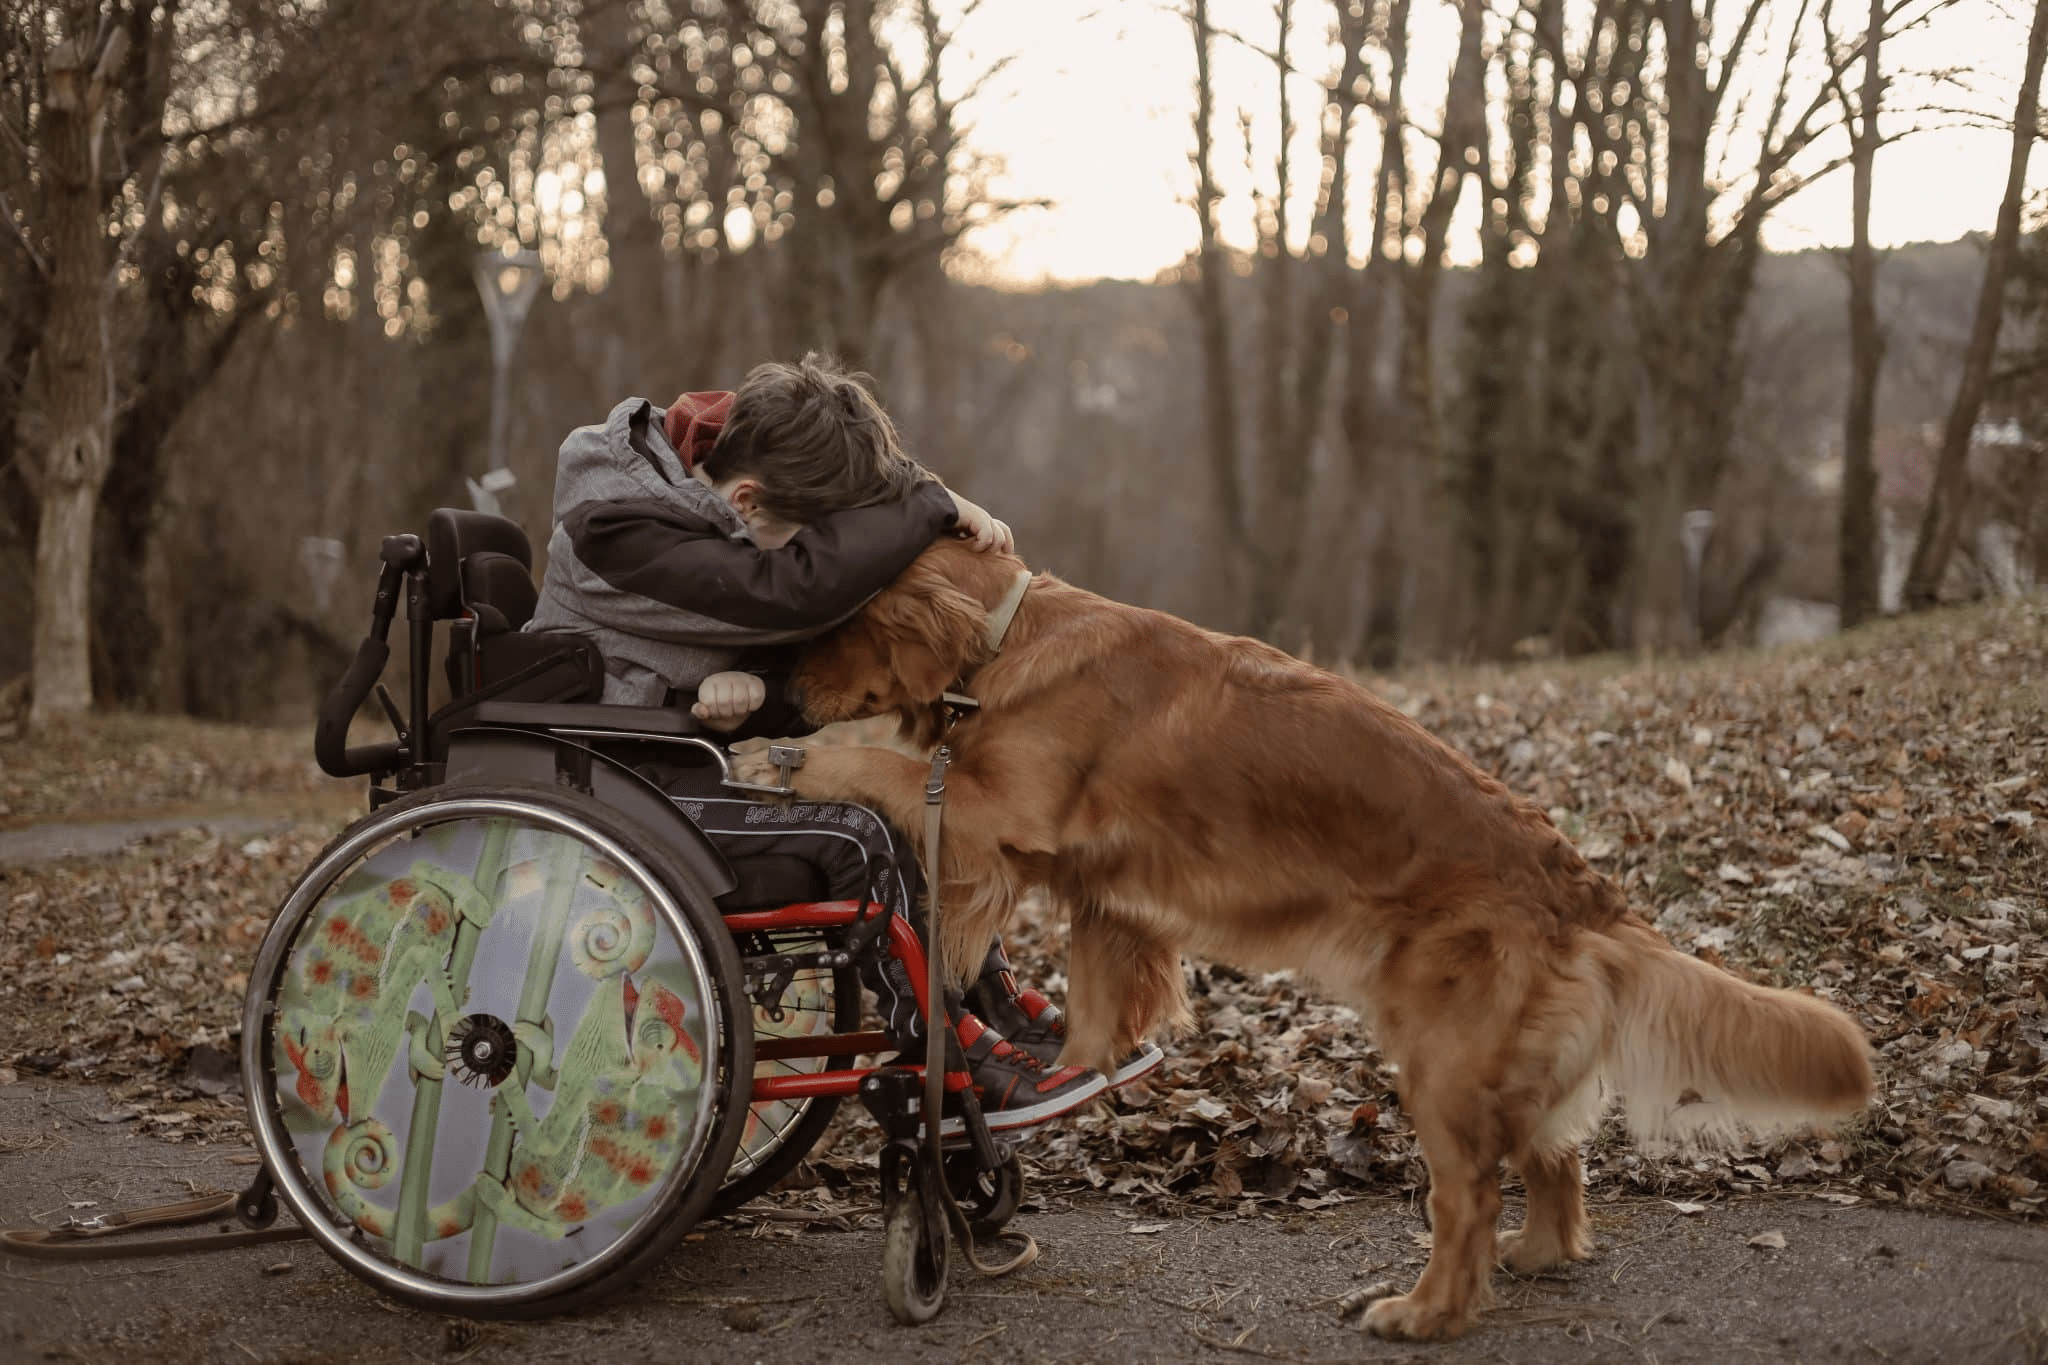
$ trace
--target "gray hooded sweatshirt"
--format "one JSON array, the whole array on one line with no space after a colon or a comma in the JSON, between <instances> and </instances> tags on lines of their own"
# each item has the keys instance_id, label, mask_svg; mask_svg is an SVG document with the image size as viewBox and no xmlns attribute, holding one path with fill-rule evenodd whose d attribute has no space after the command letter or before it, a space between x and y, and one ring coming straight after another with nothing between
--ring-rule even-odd
<instances>
[{"instance_id":1,"label":"gray hooded sweatshirt","mask_svg":"<svg viewBox=\"0 0 2048 1365\"><path fill-rule=\"evenodd\" d=\"M900 500L837 512L804 528L783 549L762 550L734 509L711 487L690 475L664 434L664 410L637 397L618 404L604 423L572 431L560 449L548 557L535 615L525 629L574 631L594 638L606 657L605 703L660 705L674 692L688 693L712 673L740 668L771 674L790 661L790 646L840 623L889 583L957 519L952 497L936 481L924 482Z\"/></svg>"}]
</instances>

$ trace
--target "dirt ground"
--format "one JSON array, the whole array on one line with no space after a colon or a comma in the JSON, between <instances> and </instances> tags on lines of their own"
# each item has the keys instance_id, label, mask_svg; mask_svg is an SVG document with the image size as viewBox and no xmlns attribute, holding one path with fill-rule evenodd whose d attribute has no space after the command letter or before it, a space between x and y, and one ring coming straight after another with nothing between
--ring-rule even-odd
<instances>
[{"instance_id":1,"label":"dirt ground","mask_svg":"<svg viewBox=\"0 0 2048 1365\"><path fill-rule=\"evenodd\" d=\"M1252 1218L1160 1218L1107 1195L1037 1194L1014 1223L1040 1243L1040 1261L1007 1279L980 1279L956 1256L945 1311L923 1328L896 1326L880 1299L880 1220L871 1214L830 1225L742 1215L713 1221L634 1286L605 1303L538 1323L469 1325L391 1303L303 1240L196 1255L76 1264L0 1255L0 1359L144 1362L534 1362L608 1357L730 1362L1178 1361L1707 1362L1766 1360L1907 1362L2048 1361L2048 1228L1791 1197L1718 1204L1692 1214L1655 1198L1594 1204L1599 1255L1568 1274L1523 1281L1497 1276L1498 1305L1465 1340L1440 1348L1378 1343L1343 1315L1346 1297L1385 1277L1406 1286L1423 1264L1427 1233L1411 1208L1387 1198ZM38 1078L0 1087L0 1225L16 1227L188 1197L194 1190L240 1188L253 1172L249 1150L166 1143L109 1120L107 1093L90 1086Z\"/></svg>"}]
</instances>

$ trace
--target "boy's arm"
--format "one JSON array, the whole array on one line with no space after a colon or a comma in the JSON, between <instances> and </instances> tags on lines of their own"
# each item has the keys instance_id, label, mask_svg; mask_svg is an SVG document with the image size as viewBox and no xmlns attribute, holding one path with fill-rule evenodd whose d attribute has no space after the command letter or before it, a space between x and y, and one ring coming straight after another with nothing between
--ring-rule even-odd
<instances>
[{"instance_id":1,"label":"boy's arm","mask_svg":"<svg viewBox=\"0 0 2048 1365\"><path fill-rule=\"evenodd\" d=\"M617 590L672 607L684 615L662 638L711 644L802 638L838 622L899 575L934 539L953 529L959 517L952 494L936 482L921 484L901 500L838 512L803 529L783 548L773 551L723 537L686 511L658 502L594 502L573 510L563 523L583 566ZM690 617L710 618L699 631L687 624Z\"/></svg>"}]
</instances>

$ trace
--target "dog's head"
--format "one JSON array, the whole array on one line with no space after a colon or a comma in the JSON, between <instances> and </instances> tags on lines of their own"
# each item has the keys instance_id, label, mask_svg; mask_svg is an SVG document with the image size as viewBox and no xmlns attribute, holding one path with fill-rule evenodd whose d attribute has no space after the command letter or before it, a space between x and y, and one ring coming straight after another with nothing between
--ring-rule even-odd
<instances>
[{"instance_id":1,"label":"dog's head","mask_svg":"<svg viewBox=\"0 0 2048 1365\"><path fill-rule=\"evenodd\" d=\"M853 617L807 647L793 679L807 720L818 725L887 714L898 716L905 737L924 748L938 742L936 706L944 692L991 656L986 638L988 614L1023 566L1014 555L977 551L957 540L937 541Z\"/></svg>"}]
</instances>

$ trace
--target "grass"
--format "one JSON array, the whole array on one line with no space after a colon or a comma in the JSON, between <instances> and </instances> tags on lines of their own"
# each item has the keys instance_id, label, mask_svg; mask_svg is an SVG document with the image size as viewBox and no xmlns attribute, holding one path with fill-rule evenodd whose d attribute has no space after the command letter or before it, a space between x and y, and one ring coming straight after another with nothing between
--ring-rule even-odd
<instances>
[{"instance_id":1,"label":"grass","mask_svg":"<svg viewBox=\"0 0 2048 1365\"><path fill-rule=\"evenodd\" d=\"M143 818L274 812L284 817L341 814L361 804L361 783L336 781L319 772L312 759L311 728L255 727L181 717L107 712L53 726L24 738L0 743L0 829L55 822L105 822Z\"/></svg>"}]
</instances>

